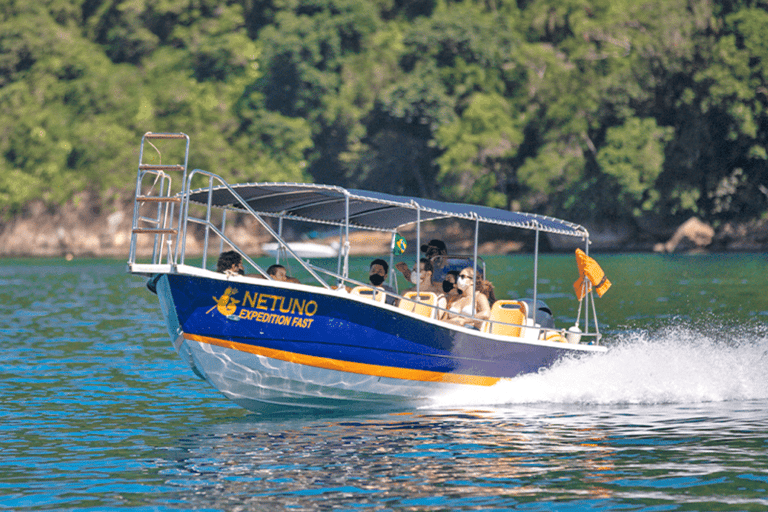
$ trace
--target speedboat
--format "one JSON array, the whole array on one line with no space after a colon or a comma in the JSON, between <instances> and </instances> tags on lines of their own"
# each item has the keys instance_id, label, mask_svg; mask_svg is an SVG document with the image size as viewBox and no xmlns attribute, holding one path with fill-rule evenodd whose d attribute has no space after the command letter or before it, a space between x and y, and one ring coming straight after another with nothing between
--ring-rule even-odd
<instances>
[{"instance_id":1,"label":"speedboat","mask_svg":"<svg viewBox=\"0 0 768 512\"><path fill-rule=\"evenodd\" d=\"M201 169L188 170L189 138L183 133L147 133L142 137L137 175L128 272L148 278L147 286L156 293L172 345L191 370L237 404L255 412L280 407L350 410L380 405L426 404L445 393L490 385L547 368L563 357L588 355L607 351L601 340L593 296L610 285L587 254L590 236L584 227L548 216L310 183L227 183L221 176ZM469 222L474 228L474 250L462 264L482 273L483 257L477 253L478 234L489 225L534 233L536 263L540 233L570 237L583 246L580 282L576 289L579 305L577 321L567 328L555 326L552 313L538 298L538 263L533 264L533 296L524 301L496 300L488 316L478 325L459 325L438 319L446 312L435 293L418 290L403 294L353 279L349 274L350 230L367 230L391 234L393 254L404 248L403 228L415 233L415 260L422 243L422 224L443 219ZM233 215L254 218L307 276L302 282L277 281L233 242L226 225ZM299 221L338 228L340 249L331 269L301 257L281 236L283 221ZM209 268L207 254L217 246L219 250L237 251L253 274L221 273ZM145 162L144 146L179 143L184 147L182 164L168 165ZM192 236L205 238L201 261L190 262L185 251ZM383 299L388 294L396 297L394 306ZM140 255L139 247L151 247L153 252Z\"/></svg>"}]
</instances>

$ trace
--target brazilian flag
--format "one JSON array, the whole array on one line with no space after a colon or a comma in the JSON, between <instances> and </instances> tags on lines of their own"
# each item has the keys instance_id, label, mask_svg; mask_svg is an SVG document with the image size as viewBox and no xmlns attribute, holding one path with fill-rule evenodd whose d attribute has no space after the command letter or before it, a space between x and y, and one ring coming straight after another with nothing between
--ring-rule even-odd
<instances>
[{"instance_id":1,"label":"brazilian flag","mask_svg":"<svg viewBox=\"0 0 768 512\"><path fill-rule=\"evenodd\" d=\"M402 236L396 233L393 249L393 255L399 255L403 254L406 250L407 244L406 239Z\"/></svg>"}]
</instances>

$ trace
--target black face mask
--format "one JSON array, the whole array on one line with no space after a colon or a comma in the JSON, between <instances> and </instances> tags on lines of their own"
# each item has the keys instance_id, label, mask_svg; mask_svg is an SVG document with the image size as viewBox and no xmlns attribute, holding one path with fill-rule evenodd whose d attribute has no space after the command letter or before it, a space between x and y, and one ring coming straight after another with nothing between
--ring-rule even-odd
<instances>
[{"instance_id":1,"label":"black face mask","mask_svg":"<svg viewBox=\"0 0 768 512\"><path fill-rule=\"evenodd\" d=\"M385 277L378 274L373 274L369 275L369 280L374 286L378 286L382 284L384 282L385 278Z\"/></svg>"},{"instance_id":2,"label":"black face mask","mask_svg":"<svg viewBox=\"0 0 768 512\"><path fill-rule=\"evenodd\" d=\"M456 283L446 280L445 279L442 283L442 288L445 293L449 293L454 287Z\"/></svg>"},{"instance_id":3,"label":"black face mask","mask_svg":"<svg viewBox=\"0 0 768 512\"><path fill-rule=\"evenodd\" d=\"M241 268L237 270L238 274L242 275L246 274L245 273L244 269Z\"/></svg>"}]
</instances>

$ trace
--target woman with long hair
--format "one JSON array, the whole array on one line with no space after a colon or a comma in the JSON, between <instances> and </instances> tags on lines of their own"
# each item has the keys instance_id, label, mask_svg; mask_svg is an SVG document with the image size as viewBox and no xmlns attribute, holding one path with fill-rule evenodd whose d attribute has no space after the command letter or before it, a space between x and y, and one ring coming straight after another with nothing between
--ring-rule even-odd
<instances>
[{"instance_id":1,"label":"woman with long hair","mask_svg":"<svg viewBox=\"0 0 768 512\"><path fill-rule=\"evenodd\" d=\"M473 268L467 267L460 272L458 277L457 286L462 293L460 298L455 301L449 308L447 321L458 325L469 326L479 328L483 320L487 319L490 314L490 305L487 296L479 290L478 281L475 277Z\"/></svg>"}]
</instances>

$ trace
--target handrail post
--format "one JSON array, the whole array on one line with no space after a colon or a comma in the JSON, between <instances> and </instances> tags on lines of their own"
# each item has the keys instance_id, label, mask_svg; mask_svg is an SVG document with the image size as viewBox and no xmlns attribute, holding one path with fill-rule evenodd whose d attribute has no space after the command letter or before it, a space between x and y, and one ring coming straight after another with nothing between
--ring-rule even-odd
<instances>
[{"instance_id":1,"label":"handrail post","mask_svg":"<svg viewBox=\"0 0 768 512\"><path fill-rule=\"evenodd\" d=\"M212 175L209 179L208 194L206 214L206 221L204 238L204 242L202 264L202 268L206 269L207 263L207 259L209 236L209 230L211 215L212 194L213 184L213 179Z\"/></svg>"},{"instance_id":2,"label":"handrail post","mask_svg":"<svg viewBox=\"0 0 768 512\"><path fill-rule=\"evenodd\" d=\"M474 248L473 251L473 276L472 291L473 289L472 298L472 307L473 317L477 315L476 306L477 278L478 243L479 241L479 218L476 213L473 212L473 216L475 219ZM482 277L485 278L485 275Z\"/></svg>"},{"instance_id":3,"label":"handrail post","mask_svg":"<svg viewBox=\"0 0 768 512\"><path fill-rule=\"evenodd\" d=\"M420 260L421 234L420 230L421 224L421 218L420 214L421 210L420 205L417 204L417 229L416 258L416 262L415 266L416 270L416 288L417 294L420 293Z\"/></svg>"},{"instance_id":4,"label":"handrail post","mask_svg":"<svg viewBox=\"0 0 768 512\"><path fill-rule=\"evenodd\" d=\"M182 233L180 244L181 242L180 261L177 262L182 265L185 263L186 243L189 209L189 194L184 189L188 188L188 186L184 184L182 192L182 206L179 213L179 233ZM177 255L178 253L179 240L177 236L176 251ZM191 181L192 173L189 176L189 181ZM178 258L174 257L174 261Z\"/></svg>"},{"instance_id":5,"label":"handrail post","mask_svg":"<svg viewBox=\"0 0 768 512\"><path fill-rule=\"evenodd\" d=\"M158 264L160 255L158 253L158 243L162 248L162 240L159 234L155 234L153 238L153 245L152 260L153 264ZM158 229L160 227L159 222L161 217L162 205L158 202L155 209L155 218L156 220L155 225ZM162 194L163 190L163 186L165 181L165 176L161 175L160 184L160 193Z\"/></svg>"},{"instance_id":6,"label":"handrail post","mask_svg":"<svg viewBox=\"0 0 768 512\"><path fill-rule=\"evenodd\" d=\"M585 288L585 319L584 332L587 333L589 332L589 308L590 304L589 297L593 292L591 285L589 283L588 279L585 278L584 282ZM589 243L585 243L585 254L589 257Z\"/></svg>"},{"instance_id":7,"label":"handrail post","mask_svg":"<svg viewBox=\"0 0 768 512\"><path fill-rule=\"evenodd\" d=\"M184 133L185 143L185 154L183 171L181 197L186 206L183 220L181 208L179 214L178 225L172 265L172 269L178 262L178 247L180 242L178 234L182 232L182 222L184 225L184 230L182 243L184 248L182 251L181 265L184 263L184 250L186 246L186 218L188 215L188 202L184 198L188 198L189 186L187 178L188 174L188 165L190 141L189 136Z\"/></svg>"},{"instance_id":8,"label":"handrail post","mask_svg":"<svg viewBox=\"0 0 768 512\"><path fill-rule=\"evenodd\" d=\"M585 316L585 332L589 332L587 320L589 315L589 307L591 303L595 327L595 343L598 345L601 337L599 330L599 325L597 317L597 312L595 303L594 298L594 289L590 286L588 295ZM589 254L588 250L589 248L589 241L587 238L585 254L588 256Z\"/></svg>"},{"instance_id":9,"label":"handrail post","mask_svg":"<svg viewBox=\"0 0 768 512\"><path fill-rule=\"evenodd\" d=\"M594 300L594 295L590 293L590 300L592 305L594 321L595 325L595 337L596 343L599 343L600 337L599 327L597 317L596 308Z\"/></svg>"},{"instance_id":10,"label":"handrail post","mask_svg":"<svg viewBox=\"0 0 768 512\"><path fill-rule=\"evenodd\" d=\"M536 313L538 309L537 300L538 271L539 247L539 239L540 235L539 226L537 222L535 233L534 261L534 281L533 306L533 311L531 314L535 326L536 322Z\"/></svg>"},{"instance_id":11,"label":"handrail post","mask_svg":"<svg viewBox=\"0 0 768 512\"><path fill-rule=\"evenodd\" d=\"M223 207L222 212L222 216L221 233L223 234L225 233L226 221L226 217L227 209ZM223 237L219 237L220 241L219 252L220 255L223 251L224 240Z\"/></svg>"},{"instance_id":12,"label":"handrail post","mask_svg":"<svg viewBox=\"0 0 768 512\"><path fill-rule=\"evenodd\" d=\"M161 228L165 229L169 228L172 221L175 210L174 207L174 203L166 203L165 205L161 223L159 222ZM168 176L163 178L161 185L161 191L165 197L171 197L171 189L172 181L170 176ZM162 253L165 248L166 240L170 240L170 236L166 237L165 232L161 237L160 248L157 261L158 265L162 263ZM167 253L167 258L170 263L170 253ZM161 217L158 214L158 219ZM169 219L169 213L170 215L170 222Z\"/></svg>"},{"instance_id":13,"label":"handrail post","mask_svg":"<svg viewBox=\"0 0 768 512\"><path fill-rule=\"evenodd\" d=\"M339 249L337 255L337 268L336 273L341 276L342 268L342 262L344 249L343 240L344 242L343 235L343 227L339 225ZM343 279L341 280L337 279L337 286L343 284Z\"/></svg>"},{"instance_id":14,"label":"handrail post","mask_svg":"<svg viewBox=\"0 0 768 512\"><path fill-rule=\"evenodd\" d=\"M392 272L388 272L389 286L396 285L397 282L395 278L394 257L394 251L397 234L396 230L393 230L391 237L389 259L389 268Z\"/></svg>"},{"instance_id":15,"label":"handrail post","mask_svg":"<svg viewBox=\"0 0 768 512\"><path fill-rule=\"evenodd\" d=\"M350 212L349 205L349 195L347 192L345 195L345 230L343 252L344 250L344 257L343 274L345 280L349 277L349 251L350 247L349 236L349 216Z\"/></svg>"}]
</instances>

